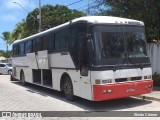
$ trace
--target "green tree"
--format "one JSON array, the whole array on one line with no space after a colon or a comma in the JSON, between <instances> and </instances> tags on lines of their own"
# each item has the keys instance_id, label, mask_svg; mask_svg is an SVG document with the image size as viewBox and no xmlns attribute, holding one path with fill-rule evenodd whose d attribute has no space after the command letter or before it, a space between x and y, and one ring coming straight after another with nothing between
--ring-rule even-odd
<instances>
[{"instance_id":1,"label":"green tree","mask_svg":"<svg viewBox=\"0 0 160 120\"><path fill-rule=\"evenodd\" d=\"M54 6L50 5L45 5L41 7L42 15L42 31L43 31L56 26L69 21L75 18L80 17L85 15L85 14L79 11L70 9L68 7L59 5ZM21 39L37 33L38 33L39 25L38 21L35 19L39 13L39 9L37 8L30 12L26 18L26 20L24 20L16 25L16 26L12 33L12 37L15 39Z\"/></svg>"},{"instance_id":2,"label":"green tree","mask_svg":"<svg viewBox=\"0 0 160 120\"><path fill-rule=\"evenodd\" d=\"M10 58L12 55L12 50L4 51L5 50L0 50L0 57Z\"/></svg>"},{"instance_id":3,"label":"green tree","mask_svg":"<svg viewBox=\"0 0 160 120\"><path fill-rule=\"evenodd\" d=\"M6 54L4 50L0 50L0 57L5 57L5 53Z\"/></svg>"},{"instance_id":4,"label":"green tree","mask_svg":"<svg viewBox=\"0 0 160 120\"><path fill-rule=\"evenodd\" d=\"M159 40L160 36L160 1L158 0L103 0L103 8L102 6L99 12L100 15L108 15L124 17L134 19L140 20L144 22L145 24L146 34L148 42L150 42L154 39ZM95 0L98 2L101 0Z\"/></svg>"},{"instance_id":5,"label":"green tree","mask_svg":"<svg viewBox=\"0 0 160 120\"><path fill-rule=\"evenodd\" d=\"M13 41L10 42L13 42L15 40L23 38L23 36L27 35L26 34L25 30L26 26L26 22L27 21L23 20L17 24L16 25L15 29L12 31L12 38L14 38Z\"/></svg>"},{"instance_id":6,"label":"green tree","mask_svg":"<svg viewBox=\"0 0 160 120\"><path fill-rule=\"evenodd\" d=\"M6 51L8 51L8 46L12 38L11 35L11 33L6 31L7 32L3 32L2 35L4 35L0 37L2 39L6 42Z\"/></svg>"},{"instance_id":7,"label":"green tree","mask_svg":"<svg viewBox=\"0 0 160 120\"><path fill-rule=\"evenodd\" d=\"M13 57L12 56L12 50L8 50L8 52L7 50L4 56L4 57L9 58Z\"/></svg>"}]
</instances>

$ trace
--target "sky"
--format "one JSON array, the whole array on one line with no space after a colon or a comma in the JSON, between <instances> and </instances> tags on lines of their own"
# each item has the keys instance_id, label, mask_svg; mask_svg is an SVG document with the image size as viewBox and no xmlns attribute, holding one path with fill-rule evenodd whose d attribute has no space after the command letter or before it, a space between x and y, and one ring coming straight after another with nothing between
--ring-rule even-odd
<instances>
[{"instance_id":1,"label":"sky","mask_svg":"<svg viewBox=\"0 0 160 120\"><path fill-rule=\"evenodd\" d=\"M22 19L25 19L28 13L26 12L30 12L34 10L34 9L39 7L39 0L0 0L0 9L1 7L0 14L0 36L2 36L2 32L6 31L11 32L15 27L17 23L22 21ZM50 4L54 6L58 4L61 5L68 5L70 6L67 6L71 9L76 9L81 11L82 10L87 9L88 3L88 1L90 2L91 0L81 0L83 1L77 0L41 0L41 4L42 6L46 4ZM4 40L0 38L0 50L6 50L6 44ZM9 48L10 51L12 49L12 45L10 45ZM16 2L20 4L20 5L13 3ZM76 2L75 4L76 1L81 1L77 3ZM75 3L74 5L71 3ZM71 5L68 4L72 4L73 5ZM19 6L21 5L22 7ZM23 7L24 9L21 8Z\"/></svg>"}]
</instances>

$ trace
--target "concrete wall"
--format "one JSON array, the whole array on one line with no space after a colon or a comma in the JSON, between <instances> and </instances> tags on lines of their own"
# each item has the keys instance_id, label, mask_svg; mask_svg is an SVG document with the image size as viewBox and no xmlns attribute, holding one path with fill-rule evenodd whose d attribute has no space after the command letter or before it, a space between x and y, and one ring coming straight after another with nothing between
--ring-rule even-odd
<instances>
[{"instance_id":1,"label":"concrete wall","mask_svg":"<svg viewBox=\"0 0 160 120\"><path fill-rule=\"evenodd\" d=\"M160 43L150 43L147 45L147 49L148 55L150 58L152 69L153 75L155 72L160 73Z\"/></svg>"}]
</instances>

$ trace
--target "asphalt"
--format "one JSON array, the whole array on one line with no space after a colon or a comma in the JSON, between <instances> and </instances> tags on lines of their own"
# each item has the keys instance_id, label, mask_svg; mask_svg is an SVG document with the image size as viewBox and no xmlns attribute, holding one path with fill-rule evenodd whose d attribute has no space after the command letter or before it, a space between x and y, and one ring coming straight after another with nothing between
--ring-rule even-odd
<instances>
[{"instance_id":1,"label":"asphalt","mask_svg":"<svg viewBox=\"0 0 160 120\"><path fill-rule=\"evenodd\" d=\"M151 93L138 96L137 97L148 100L151 100L160 101L160 87L153 87L153 91Z\"/></svg>"}]
</instances>

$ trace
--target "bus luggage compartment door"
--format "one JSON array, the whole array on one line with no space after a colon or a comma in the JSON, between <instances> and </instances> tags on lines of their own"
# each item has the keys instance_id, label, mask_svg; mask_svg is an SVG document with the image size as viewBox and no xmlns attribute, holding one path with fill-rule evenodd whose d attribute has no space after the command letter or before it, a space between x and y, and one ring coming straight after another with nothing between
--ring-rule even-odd
<instances>
[{"instance_id":1,"label":"bus luggage compartment door","mask_svg":"<svg viewBox=\"0 0 160 120\"><path fill-rule=\"evenodd\" d=\"M38 55L37 59L38 63L38 68L41 69L49 69L48 60L48 51L46 50L44 51L38 51Z\"/></svg>"},{"instance_id":2,"label":"bus luggage compartment door","mask_svg":"<svg viewBox=\"0 0 160 120\"><path fill-rule=\"evenodd\" d=\"M36 57L35 53L28 53L27 56L28 61L29 65L29 68L32 69L38 69L38 66Z\"/></svg>"}]
</instances>

